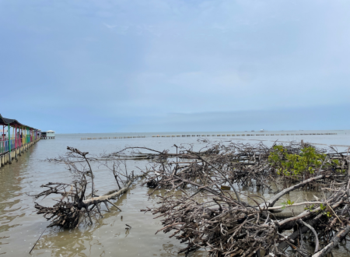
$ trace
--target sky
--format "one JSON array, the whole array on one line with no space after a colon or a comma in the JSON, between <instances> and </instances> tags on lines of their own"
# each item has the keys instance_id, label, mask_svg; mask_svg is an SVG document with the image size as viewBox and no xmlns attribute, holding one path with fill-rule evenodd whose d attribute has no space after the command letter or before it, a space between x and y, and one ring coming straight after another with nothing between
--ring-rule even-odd
<instances>
[{"instance_id":1,"label":"sky","mask_svg":"<svg viewBox=\"0 0 350 257\"><path fill-rule=\"evenodd\" d=\"M0 0L0 114L36 128L64 133L209 131L269 130L350 129L350 0L295 0L291 1L271 0L26 0Z\"/></svg>"}]
</instances>

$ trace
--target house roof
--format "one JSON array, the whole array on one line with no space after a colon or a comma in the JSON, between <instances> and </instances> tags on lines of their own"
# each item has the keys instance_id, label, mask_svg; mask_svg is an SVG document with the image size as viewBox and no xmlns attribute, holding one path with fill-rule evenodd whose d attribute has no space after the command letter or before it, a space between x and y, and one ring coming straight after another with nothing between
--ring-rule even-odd
<instances>
[{"instance_id":1,"label":"house roof","mask_svg":"<svg viewBox=\"0 0 350 257\"><path fill-rule=\"evenodd\" d=\"M21 123L15 119L5 118L0 114L0 125L9 125L13 127L17 126L19 127L23 127L36 130L35 128L25 125Z\"/></svg>"}]
</instances>

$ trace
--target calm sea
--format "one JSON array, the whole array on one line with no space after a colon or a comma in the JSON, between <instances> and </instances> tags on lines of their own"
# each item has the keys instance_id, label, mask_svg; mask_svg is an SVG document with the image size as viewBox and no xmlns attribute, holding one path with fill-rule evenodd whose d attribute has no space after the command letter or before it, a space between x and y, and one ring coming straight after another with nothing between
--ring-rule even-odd
<instances>
[{"instance_id":1,"label":"calm sea","mask_svg":"<svg viewBox=\"0 0 350 257\"><path fill-rule=\"evenodd\" d=\"M34 200L30 195L35 194L41 191L40 185L50 182L71 182L71 175L64 165L47 162L46 158L54 158L65 154L67 146L72 146L95 155L117 151L127 146L144 146L160 150L167 149L171 152L175 152L174 144L193 144L196 149L204 145L198 141L197 135L206 135L206 139L213 141L227 141L231 140L254 144L261 141L270 146L276 140L283 142L303 140L324 148L330 145L337 145L338 150L345 151L350 144L350 130L332 131L265 131L264 134L274 134L274 136L256 136L259 132L208 132L156 133L117 133L95 134L58 134L54 140L41 140L20 157L19 161L0 169L0 255L9 256L27 256L29 251L39 236L49 223L40 215L36 214L34 207ZM147 197L148 189L136 183L128 193L115 202L123 211L119 212L113 208L111 212L105 212L103 218L91 226L69 231L53 228L46 230L42 238L32 252L32 256L171 256L177 256L178 250L185 246L180 244L175 238L169 239L167 234L159 233L155 235L156 231L161 228L160 221L153 219L152 215L140 213L140 209L154 206L157 201L156 197ZM96 176L96 186L102 194L116 187L111 171L102 166L93 165ZM128 166L130 171L144 168L147 162L143 161L129 161ZM83 138L99 138L130 137L139 135L147 137L140 138L81 140ZM295 135L303 133L336 133L336 135ZM238 134L248 134L256 134L252 136L233 136L217 137L217 135ZM191 137L161 137L163 135L191 135ZM207 256L203 249L192 256ZM125 223L133 226L130 231L125 231ZM345 252L339 251L337 256L348 256ZM158 134L160 137L151 137Z\"/></svg>"}]
</instances>

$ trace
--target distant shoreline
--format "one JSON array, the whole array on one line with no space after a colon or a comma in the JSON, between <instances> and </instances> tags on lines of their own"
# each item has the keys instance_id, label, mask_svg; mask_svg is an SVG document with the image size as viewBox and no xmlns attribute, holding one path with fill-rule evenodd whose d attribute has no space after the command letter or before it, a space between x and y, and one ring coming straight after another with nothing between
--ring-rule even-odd
<instances>
[{"instance_id":1,"label":"distant shoreline","mask_svg":"<svg viewBox=\"0 0 350 257\"><path fill-rule=\"evenodd\" d=\"M180 131L174 132L176 131L164 132L94 132L72 133L56 133L56 135L71 135L94 134L110 134L131 135L148 135L153 134L160 135L173 134L177 135L188 134L223 134L265 134L263 133L273 134L280 133L278 134L285 133L332 133L332 132L350 134L350 129L346 129L348 130L266 130L262 131L262 132L258 130L242 131Z\"/></svg>"}]
</instances>

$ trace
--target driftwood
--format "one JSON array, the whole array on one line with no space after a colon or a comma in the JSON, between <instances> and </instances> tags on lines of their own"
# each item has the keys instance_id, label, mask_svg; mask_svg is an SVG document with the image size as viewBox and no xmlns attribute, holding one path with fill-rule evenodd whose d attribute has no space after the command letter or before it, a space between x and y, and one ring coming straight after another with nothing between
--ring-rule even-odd
<instances>
[{"instance_id":1,"label":"driftwood","mask_svg":"<svg viewBox=\"0 0 350 257\"><path fill-rule=\"evenodd\" d=\"M37 210L37 214L42 214L50 223L47 228L56 226L68 229L72 229L77 228L81 223L89 224L93 224L93 217L103 217L100 205L104 203L108 211L110 211L108 204L115 207L120 211L123 211L111 201L127 192L127 191L135 180L145 177L148 173L147 171L140 175L134 175L134 172L128 173L123 161L114 161L111 168L105 163L101 163L112 171L116 182L117 189L109 192L101 196L97 195L97 191L94 184L94 175L90 163L92 161L102 161L97 158L87 158L88 152L84 152L72 147L67 147L68 152L66 156L55 159L46 160L52 162L63 163L67 165L69 170L73 173L75 179L70 183L54 183L50 182L41 186L47 189L38 194L34 195L35 199L44 198L53 195L61 195L60 200L52 206L43 206L35 201L35 207ZM34 249L36 244L44 232L43 232L33 246L29 253ZM89 185L91 188L91 194L86 193ZM81 163L86 163L86 166L82 166ZM121 170L124 165L125 170Z\"/></svg>"},{"instance_id":2,"label":"driftwood","mask_svg":"<svg viewBox=\"0 0 350 257\"><path fill-rule=\"evenodd\" d=\"M194 152L190 149L175 156L179 159L193 159L190 163L183 165L173 160L174 156L162 152L164 161L153 167L153 172L148 175L144 184L154 189L151 193L159 198L159 207L153 209L147 208L140 211L150 212L158 218L162 219L163 228L156 232L172 233L169 237L174 237L188 245L179 252L189 253L200 248L206 248L210 256L289 256L285 251L288 246L297 254L303 256L312 255L298 243L302 234L314 239L317 243L314 251L314 256L325 256L341 240L345 238L349 231L347 227L350 222L350 193L349 189L350 181L347 173L338 172L348 167L347 157L342 153L334 153L328 154L321 167L317 168L315 174L290 177L276 175L276 171L268 160L269 154L273 149L260 144L256 146L230 143L232 144L210 146L201 152ZM255 199L251 199L255 204L250 204L241 200L245 191L238 191L237 184L250 187L265 188L271 191L271 187L274 183L285 189L279 190L269 201L261 198L259 202ZM279 199L293 190L321 190L325 193L323 198L315 201L291 202L282 206L274 206ZM304 205L306 210L287 217L274 212L282 208ZM285 148L291 153L299 153L301 148L306 145L291 144ZM158 189L168 189L168 194L164 196L157 195ZM341 160L339 166L329 165L334 158ZM233 194L220 188L224 184L233 190ZM288 236L284 235L290 228L296 231ZM176 191L182 191L181 197L171 193ZM318 150L324 154L325 150ZM341 231L337 236L332 236Z\"/></svg>"},{"instance_id":3,"label":"driftwood","mask_svg":"<svg viewBox=\"0 0 350 257\"><path fill-rule=\"evenodd\" d=\"M350 225L348 225L336 235L329 244L325 246L322 250L311 256L314 257L322 257L327 255L334 247L338 245L340 241L344 239L350 231Z\"/></svg>"},{"instance_id":4,"label":"driftwood","mask_svg":"<svg viewBox=\"0 0 350 257\"><path fill-rule=\"evenodd\" d=\"M108 203L121 211L119 207L118 207L110 201L125 193L136 179L146 176L147 172L141 175L135 176L133 172L130 174L116 170L117 165L113 164L112 170L118 187L119 189L111 191L106 194L101 196L97 195L94 183L94 175L90 163L87 152L82 152L77 149L68 146L69 151L66 158L61 158L61 162L66 163L75 176L75 180L70 184L62 183L49 183L41 186L48 189L34 196L36 199L49 196L50 195L62 195L61 199L51 207L43 206L36 202L34 207L38 210L36 214L43 214L45 218L51 222L48 227L57 226L65 228L75 228L88 218L89 223L93 224L92 217L98 215L103 217L100 206L101 203L105 204L108 210ZM79 169L76 164L82 160L87 163L87 169ZM89 184L91 187L91 192L88 196L87 190ZM70 161L73 157L76 161ZM126 178L123 180L120 178L122 177Z\"/></svg>"},{"instance_id":5,"label":"driftwood","mask_svg":"<svg viewBox=\"0 0 350 257\"><path fill-rule=\"evenodd\" d=\"M211 145L208 141L206 146L198 151L193 151L192 147L176 146L176 153L171 153L167 150L160 151L144 147L129 147L118 152L91 159L87 158L87 154L73 148L69 148L68 158L61 158L54 161L65 162L76 176L75 180L70 184L50 183L43 186L49 188L35 197L45 197L51 194L61 195L61 200L51 208L35 204L39 214L43 214L51 222L49 226L59 226L67 228L75 228L84 221L92 224L92 216L102 216L100 203L115 205L110 200L123 194L139 176L119 171L127 164L120 159L149 160L151 166L141 176L146 178L143 184L152 189L150 196L159 198L158 206L152 209L146 208L140 211L149 212L161 219L163 227L156 232L171 233L170 237L175 237L187 246L179 251L187 254L200 248L206 248L210 256L312 256L326 256L340 241L345 239L350 230L350 174L341 172L349 169L349 153L329 152L323 149L317 149L317 153L327 154L321 166L310 166L315 172L288 176L279 174L276 167L269 160L269 156L275 150L262 144L253 145L229 142ZM102 161L114 161L111 170L116 180L117 188L101 196L97 195L94 185L94 176L89 161ZM276 202L284 196L296 190L314 190L324 192L324 196L316 200L292 201L275 207ZM270 199L246 196L245 191L254 189L263 192L267 190L275 195ZM299 154L302 148L310 145L292 143L283 147L290 154ZM285 208L290 208L297 206L306 206L303 212L280 212ZM311 253L303 247L312 241L317 242ZM78 169L77 164L83 161L87 163L87 169ZM165 195L156 193L164 189L168 190ZM310 239L302 244L300 242L304 236ZM86 193L91 187L91 194ZM242 200L248 197L250 201Z\"/></svg>"}]
</instances>

